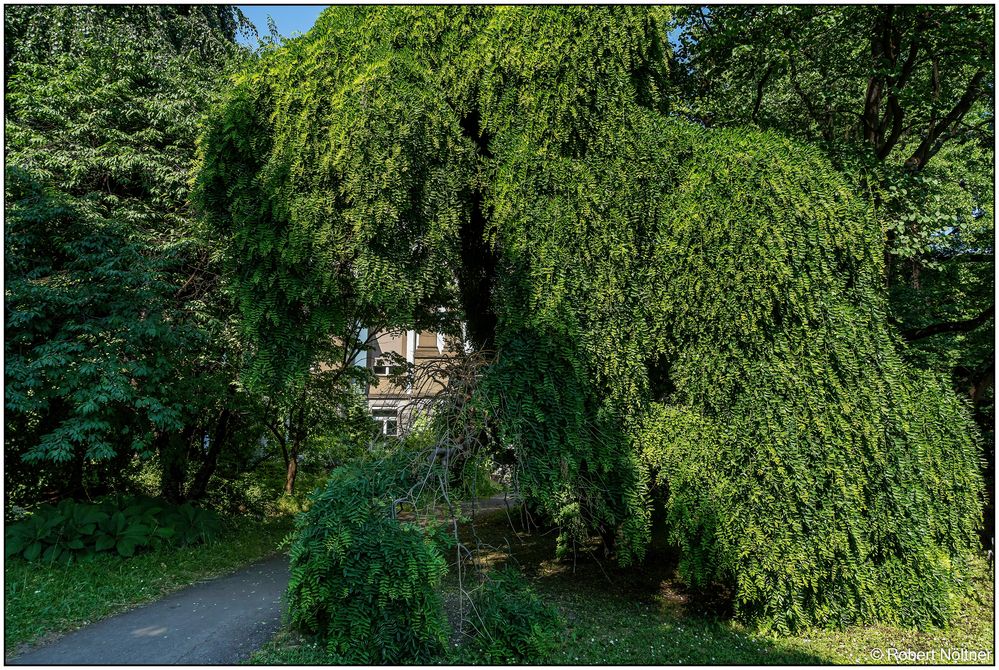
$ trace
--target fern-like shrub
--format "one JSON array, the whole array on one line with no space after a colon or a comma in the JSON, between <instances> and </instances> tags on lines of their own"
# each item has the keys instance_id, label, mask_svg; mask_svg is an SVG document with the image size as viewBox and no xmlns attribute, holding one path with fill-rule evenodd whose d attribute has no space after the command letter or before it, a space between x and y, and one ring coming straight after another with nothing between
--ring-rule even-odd
<instances>
[{"instance_id":1,"label":"fern-like shrub","mask_svg":"<svg viewBox=\"0 0 999 670\"><path fill-rule=\"evenodd\" d=\"M658 401L649 404L635 443L655 478L654 493L665 496L671 539L682 548L681 574L695 586L723 580L734 586L737 612L765 629L785 632L813 625L834 626L873 621L906 625L943 624L954 615L980 520L982 493L975 430L964 407L944 381L906 367L897 340L886 325L879 229L843 181L817 153L771 135L719 130L691 146L692 157L664 202L662 241L653 255L666 311L655 326L664 360L657 373L668 382Z\"/></svg>"},{"instance_id":2,"label":"fern-like shrub","mask_svg":"<svg viewBox=\"0 0 999 670\"><path fill-rule=\"evenodd\" d=\"M490 665L534 663L540 662L558 648L563 624L557 610L543 601L518 571L509 566L487 574L483 585L473 593L465 631L470 640L464 644L460 655L463 662Z\"/></svg>"},{"instance_id":3,"label":"fern-like shrub","mask_svg":"<svg viewBox=\"0 0 999 670\"><path fill-rule=\"evenodd\" d=\"M973 515L980 490L969 466L959 453L945 447L957 432L947 422L961 419L940 410L937 420L894 424L886 441L875 435L860 436L840 449L805 448L802 434L826 428L815 424L805 426L789 421L793 406L759 406L755 415L713 417L688 408L652 406L639 439L655 475L655 494L665 494L669 539L681 548L680 573L691 586L710 588L715 581L734 586L737 613L763 628L785 633L813 625L837 627L853 623L878 621L901 625L943 624L956 614L973 536ZM775 429L763 438L758 421ZM930 388L943 389L932 380L922 379Z\"/></svg>"},{"instance_id":4,"label":"fern-like shrub","mask_svg":"<svg viewBox=\"0 0 999 670\"><path fill-rule=\"evenodd\" d=\"M733 584L739 616L778 631L872 621L917 625L940 624L952 617L982 509L974 425L946 382L918 375L903 362L900 343L887 325L880 231L870 211L819 152L770 133L703 129L639 115L605 155L595 151L581 159L541 160L528 150L509 154L504 190L511 205L496 216L499 248L510 250L500 276L510 300L500 305L499 357L486 386L506 396L501 432L522 447L521 463L543 490L570 491L584 504L592 490L615 491L623 541L650 503L641 469L651 469L657 484L651 495L666 495L672 538L682 548L682 575L696 586L722 580ZM560 373L526 388L521 382L537 364L515 364L533 349L560 365ZM602 521L601 506L580 506L581 518ZM622 447L619 434L629 435L632 447ZM674 412L660 421L659 406Z\"/></svg>"},{"instance_id":5,"label":"fern-like shrub","mask_svg":"<svg viewBox=\"0 0 999 670\"><path fill-rule=\"evenodd\" d=\"M436 525L401 520L396 513L395 500L411 486L409 470L403 458L393 457L380 462L345 465L333 471L325 489L315 492L310 509L297 518L295 535L291 549L291 575L288 594L290 621L306 634L317 636L331 655L345 663L373 664L429 661L442 652L447 635L447 624L438 587L447 570L442 548L446 537Z\"/></svg>"}]
</instances>

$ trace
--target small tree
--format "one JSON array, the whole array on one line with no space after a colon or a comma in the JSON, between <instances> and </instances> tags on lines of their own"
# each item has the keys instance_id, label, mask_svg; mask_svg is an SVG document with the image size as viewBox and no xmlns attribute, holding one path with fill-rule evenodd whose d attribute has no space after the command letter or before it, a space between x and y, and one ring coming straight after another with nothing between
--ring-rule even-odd
<instances>
[{"instance_id":1,"label":"small tree","mask_svg":"<svg viewBox=\"0 0 999 670\"><path fill-rule=\"evenodd\" d=\"M327 364L315 365L309 374L288 384L272 396L260 398L261 419L270 436L278 445L286 470L284 493L290 495L294 493L300 456L309 452L318 458L319 442L325 439L335 440L338 445L326 445L327 451L339 445L343 453L375 438L375 425L367 411L367 405L362 388L369 378L367 369L348 362L334 367Z\"/></svg>"}]
</instances>

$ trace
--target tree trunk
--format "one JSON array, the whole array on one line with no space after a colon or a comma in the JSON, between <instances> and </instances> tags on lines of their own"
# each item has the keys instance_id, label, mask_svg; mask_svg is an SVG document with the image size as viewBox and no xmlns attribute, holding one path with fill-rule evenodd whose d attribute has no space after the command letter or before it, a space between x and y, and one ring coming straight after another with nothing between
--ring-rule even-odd
<instances>
[{"instance_id":1,"label":"tree trunk","mask_svg":"<svg viewBox=\"0 0 999 670\"><path fill-rule=\"evenodd\" d=\"M461 304L465 314L467 335L476 348L489 350L494 347L497 318L491 292L496 281L498 260L491 246L485 239L488 222L483 193L477 189L471 193L470 215L459 229L459 238L463 263L457 275L458 286ZM489 136L481 133L479 113L476 109L459 120L463 133L473 144L481 157L490 157Z\"/></svg>"},{"instance_id":2,"label":"tree trunk","mask_svg":"<svg viewBox=\"0 0 999 670\"><path fill-rule=\"evenodd\" d=\"M297 455L293 452L288 462L286 480L284 492L288 495L292 495L294 492L294 488L297 475Z\"/></svg>"},{"instance_id":3,"label":"tree trunk","mask_svg":"<svg viewBox=\"0 0 999 670\"><path fill-rule=\"evenodd\" d=\"M85 499L84 477L85 459L85 449L82 447L78 447L72 462L66 497L77 499Z\"/></svg>"},{"instance_id":4,"label":"tree trunk","mask_svg":"<svg viewBox=\"0 0 999 670\"><path fill-rule=\"evenodd\" d=\"M296 419L294 409L289 413L290 421L289 430L291 438L289 448L286 455L287 473L285 487L285 494L290 495L294 493L294 487L298 469L297 460L307 436L308 429L306 425L306 411L307 397L303 390Z\"/></svg>"},{"instance_id":5,"label":"tree trunk","mask_svg":"<svg viewBox=\"0 0 999 670\"><path fill-rule=\"evenodd\" d=\"M161 434L158 438L161 464L161 491L164 498L171 503L178 504L184 502L184 484L187 472L187 451L190 438L194 431L194 427L188 427L181 433L173 432Z\"/></svg>"},{"instance_id":6,"label":"tree trunk","mask_svg":"<svg viewBox=\"0 0 999 670\"><path fill-rule=\"evenodd\" d=\"M211 442L204 460L188 490L187 498L195 500L202 498L207 492L208 484L217 467L217 462L228 436L230 422L233 412L227 408L220 413L215 430L211 436Z\"/></svg>"}]
</instances>

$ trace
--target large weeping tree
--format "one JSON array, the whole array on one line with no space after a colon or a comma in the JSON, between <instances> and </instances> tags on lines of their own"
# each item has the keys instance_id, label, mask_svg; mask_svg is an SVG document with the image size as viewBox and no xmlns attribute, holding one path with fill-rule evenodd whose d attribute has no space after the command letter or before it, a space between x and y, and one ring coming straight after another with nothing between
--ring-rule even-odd
<instances>
[{"instance_id":1,"label":"large weeping tree","mask_svg":"<svg viewBox=\"0 0 999 670\"><path fill-rule=\"evenodd\" d=\"M994 200L994 8L980 5L870 5L690 7L678 12L680 66L672 70L685 112L707 126L776 129L817 146L869 195L885 237L885 281L889 288L889 317L910 344L904 355L917 367L950 373L955 391L969 398L986 447L985 482L994 480ZM994 509L986 511L983 538L987 546L993 534Z\"/></svg>"},{"instance_id":2,"label":"large weeping tree","mask_svg":"<svg viewBox=\"0 0 999 670\"><path fill-rule=\"evenodd\" d=\"M941 380L909 371L900 358L901 342L885 327L881 243L876 220L819 152L765 132L713 132L669 117L667 8L342 8L327 9L311 32L265 54L239 77L206 128L196 192L211 226L228 241L226 252L262 383L301 375L331 334L358 320L418 328L434 324L441 306L463 315L472 343L492 356L475 398L498 445L515 449L524 493L560 526L562 550L599 534L624 562L642 558L650 538L652 506L665 504L669 538L683 549L682 571L691 583L728 582L741 615L779 629L855 621L940 622L950 616L980 515L979 449L965 409Z\"/></svg>"}]
</instances>

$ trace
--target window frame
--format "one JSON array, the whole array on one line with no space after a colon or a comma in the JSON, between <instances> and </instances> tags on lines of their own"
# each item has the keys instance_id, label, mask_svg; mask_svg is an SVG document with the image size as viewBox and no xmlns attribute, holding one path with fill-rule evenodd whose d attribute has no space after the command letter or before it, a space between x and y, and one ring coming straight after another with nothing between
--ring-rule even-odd
<instances>
[{"instance_id":1,"label":"window frame","mask_svg":"<svg viewBox=\"0 0 999 670\"><path fill-rule=\"evenodd\" d=\"M379 434L383 436L399 437L399 412L397 408L389 407L371 407L371 416L380 426ZM393 432L388 431L390 423L393 427Z\"/></svg>"}]
</instances>

